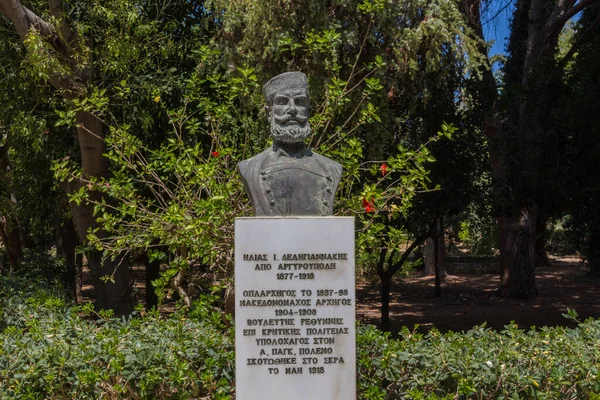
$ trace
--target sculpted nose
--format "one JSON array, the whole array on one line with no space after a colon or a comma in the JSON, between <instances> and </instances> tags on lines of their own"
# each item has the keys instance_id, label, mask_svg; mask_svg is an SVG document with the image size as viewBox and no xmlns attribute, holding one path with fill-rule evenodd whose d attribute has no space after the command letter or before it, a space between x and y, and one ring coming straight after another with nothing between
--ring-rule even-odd
<instances>
[{"instance_id":1,"label":"sculpted nose","mask_svg":"<svg viewBox=\"0 0 600 400\"><path fill-rule=\"evenodd\" d=\"M294 101L292 100L291 99L288 108L287 113L293 116L297 115L298 111L297 106L296 106Z\"/></svg>"}]
</instances>

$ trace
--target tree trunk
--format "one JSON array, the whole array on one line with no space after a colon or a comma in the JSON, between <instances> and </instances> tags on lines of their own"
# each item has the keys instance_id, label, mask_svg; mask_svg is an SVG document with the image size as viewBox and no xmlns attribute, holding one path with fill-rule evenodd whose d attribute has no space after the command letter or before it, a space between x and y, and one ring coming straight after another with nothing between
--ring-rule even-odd
<instances>
[{"instance_id":1,"label":"tree trunk","mask_svg":"<svg viewBox=\"0 0 600 400\"><path fill-rule=\"evenodd\" d=\"M424 267L423 276L435 276L436 272L436 264L435 260L436 248L436 242L437 244L437 251L439 254L438 266L440 273L442 277L446 276L446 267L445 258L446 254L445 243L445 239L443 235L439 240L434 240L434 238L430 237L425 241L424 254Z\"/></svg>"},{"instance_id":2,"label":"tree trunk","mask_svg":"<svg viewBox=\"0 0 600 400\"><path fill-rule=\"evenodd\" d=\"M23 242L21 239L21 230L19 222L15 217L17 200L11 190L12 183L11 166L8 156L8 149L4 146L0 146L0 196L4 205L5 214L0 217L0 238L5 249L11 270L16 271L19 267L19 261L23 252Z\"/></svg>"},{"instance_id":3,"label":"tree trunk","mask_svg":"<svg viewBox=\"0 0 600 400\"><path fill-rule=\"evenodd\" d=\"M160 260L156 259L153 261L149 261L147 254L144 254L142 258L144 260L145 268L146 301L146 309L149 310L158 306L158 297L152 282L160 277Z\"/></svg>"},{"instance_id":4,"label":"tree trunk","mask_svg":"<svg viewBox=\"0 0 600 400\"><path fill-rule=\"evenodd\" d=\"M22 253L22 250L20 244L20 240L15 241L15 239L18 239L18 231L15 238L14 229L10 229L10 228L6 222L6 218L2 217L0 220L0 239L4 248L6 252L10 268L9 270L13 272L19 269L19 259Z\"/></svg>"},{"instance_id":5,"label":"tree trunk","mask_svg":"<svg viewBox=\"0 0 600 400\"><path fill-rule=\"evenodd\" d=\"M62 28L60 33L55 30L54 26L41 18L22 4L20 0L0 0L0 12L10 19L23 43L32 29L37 30L52 47L56 55L43 46L39 46L32 50L40 57L53 57L57 55L72 72L67 74L60 71L49 71L48 80L55 88L62 90L66 98L75 98L85 94L85 89L93 79L92 71L89 67L81 69L80 53L72 51L74 33L71 29L63 12L61 1L53 1L50 5L50 11L53 17L62 22ZM129 271L122 259L113 260L103 260L99 252L91 251L86 255L94 281L97 309L113 309L118 314L124 314L133 310L133 301L131 297ZM81 111L76 113L77 133L81 156L81 168L84 180L72 184L69 190L78 190L88 177L106 177L108 173L108 161L104 156L106 149L102 122L89 113ZM69 204L80 242L86 244L88 229L98 227L93 214L93 206L83 202L79 205ZM100 194L91 192L90 196L95 200L100 200ZM85 37L81 40L90 48L92 42ZM98 232L97 236L102 236L103 232ZM92 60L88 60L90 66Z\"/></svg>"},{"instance_id":6,"label":"tree trunk","mask_svg":"<svg viewBox=\"0 0 600 400\"><path fill-rule=\"evenodd\" d=\"M442 275L441 267L442 261L445 265L445 260L441 261L445 258L445 254L443 254L444 244L444 232L442 228L442 224L441 219L437 219L436 224L436 231L434 237L434 261L435 269L434 267L435 275L435 297L441 297L441 273ZM445 267L444 269L444 276L445 274Z\"/></svg>"},{"instance_id":7,"label":"tree trunk","mask_svg":"<svg viewBox=\"0 0 600 400\"><path fill-rule=\"evenodd\" d=\"M431 236L425 242L423 250L424 268L423 272L423 276L433 276L435 273L435 242Z\"/></svg>"},{"instance_id":8,"label":"tree trunk","mask_svg":"<svg viewBox=\"0 0 600 400\"><path fill-rule=\"evenodd\" d=\"M535 278L535 253L534 249L536 220L536 209L534 205L521 207L514 217L502 217L501 222L501 236L500 263L501 275L500 296L505 297L529 298L537 295L537 290Z\"/></svg>"},{"instance_id":9,"label":"tree trunk","mask_svg":"<svg viewBox=\"0 0 600 400\"><path fill-rule=\"evenodd\" d=\"M93 277L96 301L95 306L97 310L112 309L118 315L129 314L133 309L133 302L129 269L124 259L118 256L114 261L110 258L103 259L101 252L93 250L86 253L87 261ZM82 158L81 164L84 179L88 177L106 177L108 173L108 161L103 155L106 151L103 128L101 121L91 114L79 111L76 115L77 129L77 136ZM80 205L70 202L71 213L78 233L80 243L87 243L87 234L89 230L97 227L97 223L93 213L94 205L83 201ZM90 198L94 200L100 200L102 194L95 192L90 192ZM101 238L106 235L102 230L96 233ZM77 185L86 184L81 180ZM77 190L81 186L72 188L72 190Z\"/></svg>"},{"instance_id":10,"label":"tree trunk","mask_svg":"<svg viewBox=\"0 0 600 400\"><path fill-rule=\"evenodd\" d=\"M381 330L388 332L391 330L390 323L390 297L392 277L387 274L380 275L381 287Z\"/></svg>"},{"instance_id":11,"label":"tree trunk","mask_svg":"<svg viewBox=\"0 0 600 400\"><path fill-rule=\"evenodd\" d=\"M57 256L64 257L67 271L67 282L77 303L81 302L82 274L82 268L81 263L77 263L76 249L78 242L77 232L71 220L66 220L57 228L56 241Z\"/></svg>"}]
</instances>

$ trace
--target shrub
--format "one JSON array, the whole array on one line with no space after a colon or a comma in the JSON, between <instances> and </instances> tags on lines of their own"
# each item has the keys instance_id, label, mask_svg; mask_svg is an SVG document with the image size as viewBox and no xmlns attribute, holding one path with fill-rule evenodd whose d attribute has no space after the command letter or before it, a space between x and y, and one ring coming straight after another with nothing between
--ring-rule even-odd
<instances>
[{"instance_id":1,"label":"shrub","mask_svg":"<svg viewBox=\"0 0 600 400\"><path fill-rule=\"evenodd\" d=\"M598 375L600 367L600 321L589 319L573 329L559 327L534 329L526 332L514 324L508 325L503 332L497 332L483 326L476 327L467 332L441 334L434 329L426 336L404 328L396 340L371 326L359 327L357 339L357 351L359 367L359 389L364 399L521 399L525 398L548 399L600 399L600 381Z\"/></svg>"},{"instance_id":2,"label":"shrub","mask_svg":"<svg viewBox=\"0 0 600 400\"><path fill-rule=\"evenodd\" d=\"M82 399L113 398L184 398L209 396L213 399L229 398L234 365L233 334L222 325L220 317L206 301L200 302L189 310L178 311L166 318L156 314L139 314L128 319L119 319L93 313L91 305L72 306L59 284L49 285L48 281L23 279L14 277L0 277L0 399L15 399L73 398ZM206 317L202 320L195 319L199 315Z\"/></svg>"},{"instance_id":3,"label":"shrub","mask_svg":"<svg viewBox=\"0 0 600 400\"><path fill-rule=\"evenodd\" d=\"M0 278L0 399L97 398L143 399L190 398L229 399L233 397L234 361L233 329L225 327L220 314L213 309L214 298L203 298L188 309L183 307L167 317L154 313L140 313L128 319L118 319L94 314L90 305L72 306L60 284L46 280L9 276ZM600 399L600 320L587 320L574 329L558 327L523 331L513 324L498 333L481 325L467 332L440 334L436 329L425 335L404 328L395 339L371 326L359 326L357 337L358 390L360 399L512 399L527 398L550 399Z\"/></svg>"}]
</instances>

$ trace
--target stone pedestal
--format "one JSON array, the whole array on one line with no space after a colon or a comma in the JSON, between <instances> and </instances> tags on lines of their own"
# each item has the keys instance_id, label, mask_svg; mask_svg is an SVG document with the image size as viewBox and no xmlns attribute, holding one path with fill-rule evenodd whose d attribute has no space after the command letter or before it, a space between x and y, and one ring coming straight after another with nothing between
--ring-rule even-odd
<instances>
[{"instance_id":1,"label":"stone pedestal","mask_svg":"<svg viewBox=\"0 0 600 400\"><path fill-rule=\"evenodd\" d=\"M236 344L236 400L347 400L356 399L355 295L354 217L270 217L266 218L238 218L235 222L235 298Z\"/></svg>"}]
</instances>

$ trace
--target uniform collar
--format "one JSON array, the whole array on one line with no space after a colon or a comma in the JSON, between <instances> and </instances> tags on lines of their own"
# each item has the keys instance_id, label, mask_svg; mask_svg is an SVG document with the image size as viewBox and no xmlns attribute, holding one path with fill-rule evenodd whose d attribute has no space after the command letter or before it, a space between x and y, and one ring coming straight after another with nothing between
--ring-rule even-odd
<instances>
[{"instance_id":1,"label":"uniform collar","mask_svg":"<svg viewBox=\"0 0 600 400\"><path fill-rule=\"evenodd\" d=\"M288 144L282 145L277 142L273 142L272 155L278 157L299 158L303 158L311 155L311 151L306 147L305 143L292 144Z\"/></svg>"}]
</instances>

